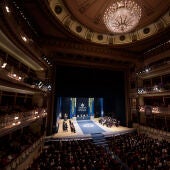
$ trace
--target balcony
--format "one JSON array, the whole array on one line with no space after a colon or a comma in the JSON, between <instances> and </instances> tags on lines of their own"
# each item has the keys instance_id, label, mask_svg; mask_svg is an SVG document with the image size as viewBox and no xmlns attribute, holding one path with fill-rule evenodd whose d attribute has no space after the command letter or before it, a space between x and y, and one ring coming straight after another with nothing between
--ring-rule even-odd
<instances>
[{"instance_id":1,"label":"balcony","mask_svg":"<svg viewBox=\"0 0 170 170\"><path fill-rule=\"evenodd\" d=\"M33 122L47 116L47 113L45 109L37 109L26 112L22 112L11 114L12 115L7 114L0 116L0 136L2 136L28 125L32 122Z\"/></svg>"},{"instance_id":2,"label":"balcony","mask_svg":"<svg viewBox=\"0 0 170 170\"><path fill-rule=\"evenodd\" d=\"M170 132L170 109L168 106L167 108L163 107L146 106L142 106L140 109L140 124L144 124L143 125L151 127L157 129ZM149 108L151 109L148 109ZM151 111L148 111L149 110Z\"/></svg>"},{"instance_id":3,"label":"balcony","mask_svg":"<svg viewBox=\"0 0 170 170\"><path fill-rule=\"evenodd\" d=\"M15 71L10 71L4 67L5 68L2 68L3 64L0 68L0 75L2 80L4 81L0 82L0 89L4 90L3 89L2 86L7 86L7 84L9 84L8 86L10 87L12 83L12 86L16 86L17 85L19 89L26 89L30 91L32 94L35 91L39 92L41 91L48 92L46 91L51 91L51 84L48 82L43 81L39 80L35 77L30 77L23 73L17 73L20 71L13 72Z\"/></svg>"},{"instance_id":4,"label":"balcony","mask_svg":"<svg viewBox=\"0 0 170 170\"><path fill-rule=\"evenodd\" d=\"M170 72L170 57L166 57L168 58L165 58L154 63L151 63L151 64L137 70L136 75L141 78L146 79L152 78L157 76L169 74Z\"/></svg>"},{"instance_id":5,"label":"balcony","mask_svg":"<svg viewBox=\"0 0 170 170\"><path fill-rule=\"evenodd\" d=\"M168 83L169 84L161 85L156 85L152 87L148 87L138 88L138 94L142 96L165 96L170 95L170 84Z\"/></svg>"},{"instance_id":6,"label":"balcony","mask_svg":"<svg viewBox=\"0 0 170 170\"><path fill-rule=\"evenodd\" d=\"M165 107L151 106L140 106L139 110L140 112L144 112L145 113L147 108L149 107L151 111L152 114L157 115L166 115L170 116L170 107Z\"/></svg>"}]
</instances>

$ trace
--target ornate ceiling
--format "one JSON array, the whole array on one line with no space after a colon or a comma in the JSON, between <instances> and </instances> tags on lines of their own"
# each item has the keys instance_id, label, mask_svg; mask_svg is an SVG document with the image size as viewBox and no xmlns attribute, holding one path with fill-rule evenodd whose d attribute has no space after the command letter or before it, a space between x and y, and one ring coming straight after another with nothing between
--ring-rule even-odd
<instances>
[{"instance_id":1,"label":"ornate ceiling","mask_svg":"<svg viewBox=\"0 0 170 170\"><path fill-rule=\"evenodd\" d=\"M170 1L162 2L161 0L153 1L149 1L145 0L141 1L135 0L141 7L142 11L142 15L138 25L135 29L128 33L124 34L113 34L109 31L107 29L103 21L103 17L106 10L115 0L110 0L104 1L100 0L96 1L92 0L83 1L85 0L76 1L70 2L72 1L65 0L64 3L59 0L50 0L49 2L50 8L55 17L68 29L74 34L79 37L92 42L99 44L107 44L115 46L116 45L129 44L135 41L139 41L153 36L170 25L170 17L169 13L170 13L169 7L170 5Z\"/></svg>"},{"instance_id":2,"label":"ornate ceiling","mask_svg":"<svg viewBox=\"0 0 170 170\"><path fill-rule=\"evenodd\" d=\"M103 22L103 14L106 8L116 0L76 0L72 1L68 0L43 0L45 1L37 0L22 0L24 1L16 0L4 0L1 4L0 27L3 32L10 38L12 42L26 53L32 58L36 59L36 62L39 62L41 66L44 64L48 65L44 56L47 56L48 60L54 61L58 64L65 65L75 65L91 67L121 68L125 68L129 66L129 64L134 64L141 61L145 53L169 41L170 33L170 0L163 1L161 0L134 0L142 7L142 15L139 24L135 30L125 34L113 34L107 30ZM9 14L6 10L5 6L8 6L10 11ZM27 38L27 42L23 42L23 37Z\"/></svg>"},{"instance_id":3,"label":"ornate ceiling","mask_svg":"<svg viewBox=\"0 0 170 170\"><path fill-rule=\"evenodd\" d=\"M103 22L103 15L107 8L115 2L117 0L76 0L72 1L68 0L63 0L64 4L64 6L68 9L72 16L83 25L93 31L106 34L109 33L105 26ZM166 0L167 1L157 0L133 0L141 7L142 11L142 17L138 26L137 25L137 29L140 29L147 26L154 22L161 17L166 13L169 7L169 3L170 1Z\"/></svg>"}]
</instances>

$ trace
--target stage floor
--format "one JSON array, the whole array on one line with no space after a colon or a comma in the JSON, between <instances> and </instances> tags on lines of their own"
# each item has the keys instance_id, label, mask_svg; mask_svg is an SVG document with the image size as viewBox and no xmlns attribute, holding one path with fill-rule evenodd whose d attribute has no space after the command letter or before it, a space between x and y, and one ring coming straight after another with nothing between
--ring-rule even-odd
<instances>
[{"instance_id":1,"label":"stage floor","mask_svg":"<svg viewBox=\"0 0 170 170\"><path fill-rule=\"evenodd\" d=\"M98 133L100 133L107 137L108 136L113 136L122 134L131 132L135 130L134 128L130 128L121 126L117 127L113 126L111 128L101 125L98 121L99 118L93 118L95 119L88 121L90 120L78 120L80 121L72 120L71 118L71 123L72 121L76 130L76 133L72 132L71 131L69 123L69 119L66 121L68 126L68 131L63 131L63 119L61 119L58 121L59 125L58 133L56 133L49 138L52 138L57 139L57 138L61 139L66 138L66 139L69 138L91 138L92 135ZM95 130L93 129L91 128L95 128Z\"/></svg>"}]
</instances>

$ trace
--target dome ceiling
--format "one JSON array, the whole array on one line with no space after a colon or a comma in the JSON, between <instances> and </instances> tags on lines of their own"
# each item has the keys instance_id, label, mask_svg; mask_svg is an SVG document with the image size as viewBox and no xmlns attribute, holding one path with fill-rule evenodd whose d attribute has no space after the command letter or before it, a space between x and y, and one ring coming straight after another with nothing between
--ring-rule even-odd
<instances>
[{"instance_id":1,"label":"dome ceiling","mask_svg":"<svg viewBox=\"0 0 170 170\"><path fill-rule=\"evenodd\" d=\"M114 3L118 0L105 0L107 1L99 0L76 0L72 1L66 0L61 1L59 0L49 0L49 4L51 11L54 15L65 27L67 29L77 36L83 39L99 44L119 45L132 43L138 41L151 37L156 34L162 31L166 28L170 26L170 0L165 1L159 0L135 0L133 1L141 7L141 18L135 29L128 31L130 32L116 34L109 31L106 27L104 23L103 18L105 11ZM119 2L117 6L121 6ZM121 2L122 0L117 1ZM124 0L127 2L128 0Z\"/></svg>"},{"instance_id":2,"label":"dome ceiling","mask_svg":"<svg viewBox=\"0 0 170 170\"><path fill-rule=\"evenodd\" d=\"M63 0L65 5L69 10L72 15L83 25L92 30L96 32L103 33L109 33L103 22L103 17L104 13L108 7L112 5L113 3L117 1L118 0L76 0L72 1L68 0ZM152 23L166 13L167 9L168 10L170 1L166 0L165 1L159 0L133 0L141 7L142 11L142 16L138 26L137 25L137 29L144 27Z\"/></svg>"}]
</instances>

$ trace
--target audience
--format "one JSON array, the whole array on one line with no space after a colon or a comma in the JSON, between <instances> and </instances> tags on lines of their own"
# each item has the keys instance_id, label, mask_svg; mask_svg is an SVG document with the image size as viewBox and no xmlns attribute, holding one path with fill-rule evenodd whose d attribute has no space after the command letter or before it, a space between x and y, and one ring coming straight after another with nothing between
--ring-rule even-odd
<instances>
[{"instance_id":1,"label":"audience","mask_svg":"<svg viewBox=\"0 0 170 170\"><path fill-rule=\"evenodd\" d=\"M118 136L108 139L109 145L110 150L114 152L124 163L126 163L131 170L169 170L170 168L168 165L168 161L170 161L170 144L166 141L165 140L159 141L158 139L154 139L150 138L143 134L139 135L135 133L136 134L130 134Z\"/></svg>"},{"instance_id":2,"label":"audience","mask_svg":"<svg viewBox=\"0 0 170 170\"><path fill-rule=\"evenodd\" d=\"M2 169L6 166L16 158L25 150L29 147L43 135L40 133L34 133L29 129L25 130L24 129L24 133L21 133L13 134L10 139L8 136L6 136L3 138L1 138L0 145L0 169Z\"/></svg>"},{"instance_id":3,"label":"audience","mask_svg":"<svg viewBox=\"0 0 170 170\"><path fill-rule=\"evenodd\" d=\"M46 143L46 148L40 157L35 163L32 167L31 170L52 170L50 169L57 170L108 170L112 170L114 166L115 170L119 167L120 169L120 165L112 155L107 153L106 149L101 146L97 146L91 142L93 141L89 139L90 140L85 140L59 141L51 141Z\"/></svg>"},{"instance_id":4,"label":"audience","mask_svg":"<svg viewBox=\"0 0 170 170\"><path fill-rule=\"evenodd\" d=\"M170 143L164 140L153 139L144 134L138 134L137 132L133 132L122 135L106 137L106 145L98 145L94 144L92 139L85 139L55 140L51 141L51 140L45 142L43 151L39 158L33 163L32 167L29 168L29 170L91 170L155 170L170 170ZM18 156L21 153L27 148L33 144L42 134L40 132L38 135L34 133L29 128L23 132L6 139L0 141L0 169L2 169ZM106 116L99 119L99 121L103 126L105 125L108 127L119 126L119 121L110 117ZM73 123L69 119L70 131L76 133L76 131ZM66 131L68 130L68 126L67 121L63 121L63 130Z\"/></svg>"},{"instance_id":5,"label":"audience","mask_svg":"<svg viewBox=\"0 0 170 170\"><path fill-rule=\"evenodd\" d=\"M43 152L39 158L35 162L30 169L31 170L88 170L129 170L169 170L170 152L170 146L168 142L164 140L160 141L158 139L154 139L150 138L143 134L139 134L135 133L128 134L111 137L107 137L108 147L100 146L93 143L92 139L83 140L71 140L63 141L65 140L47 141L45 144L45 148Z\"/></svg>"}]
</instances>

